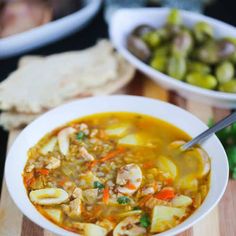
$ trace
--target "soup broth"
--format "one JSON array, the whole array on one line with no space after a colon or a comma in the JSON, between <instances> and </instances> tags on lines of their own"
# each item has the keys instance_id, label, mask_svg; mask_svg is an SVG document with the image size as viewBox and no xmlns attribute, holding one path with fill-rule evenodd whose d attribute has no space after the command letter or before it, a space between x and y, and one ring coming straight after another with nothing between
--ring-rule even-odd
<instances>
[{"instance_id":1,"label":"soup broth","mask_svg":"<svg viewBox=\"0 0 236 236\"><path fill-rule=\"evenodd\" d=\"M206 152L200 147L195 147L184 152L181 151L180 146L191 139L189 135L176 127L164 121L142 114L121 112L95 114L75 120L49 133L28 151L28 158L23 175L24 183L30 199L39 212L49 220L63 228L86 236L101 235L112 235L116 236L133 235L151 235L165 231L179 224L192 214L202 204L209 190L210 174L210 160Z\"/></svg>"}]
</instances>

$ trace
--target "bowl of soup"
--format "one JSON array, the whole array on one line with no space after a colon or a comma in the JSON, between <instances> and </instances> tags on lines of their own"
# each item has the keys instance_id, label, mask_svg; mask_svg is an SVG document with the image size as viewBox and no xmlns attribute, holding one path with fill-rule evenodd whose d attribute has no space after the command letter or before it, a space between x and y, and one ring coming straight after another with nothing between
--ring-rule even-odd
<instances>
[{"instance_id":1,"label":"bowl of soup","mask_svg":"<svg viewBox=\"0 0 236 236\"><path fill-rule=\"evenodd\" d=\"M116 236L127 235L175 235L187 229L205 216L218 203L226 188L228 177L228 164L225 152L218 138L214 135L202 144L183 152L180 146L207 128L205 124L188 112L168 103L141 97L117 95L82 99L66 104L46 113L25 128L17 138L10 150L7 157L5 169L6 183L11 196L17 206L27 217L40 226L57 234L70 236L74 235L97 236L112 235Z\"/></svg>"}]
</instances>

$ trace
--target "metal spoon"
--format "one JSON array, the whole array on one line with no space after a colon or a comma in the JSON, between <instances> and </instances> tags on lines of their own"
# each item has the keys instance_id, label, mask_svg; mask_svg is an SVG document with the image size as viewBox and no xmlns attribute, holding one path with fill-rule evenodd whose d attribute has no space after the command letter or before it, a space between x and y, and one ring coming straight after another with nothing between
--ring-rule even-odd
<instances>
[{"instance_id":1,"label":"metal spoon","mask_svg":"<svg viewBox=\"0 0 236 236\"><path fill-rule=\"evenodd\" d=\"M196 144L197 144L201 143L215 133L221 130L235 122L236 122L236 112L234 112L218 122L210 128L200 134L194 138L193 139L182 146L181 145L181 150L185 151L185 150L190 148Z\"/></svg>"}]
</instances>

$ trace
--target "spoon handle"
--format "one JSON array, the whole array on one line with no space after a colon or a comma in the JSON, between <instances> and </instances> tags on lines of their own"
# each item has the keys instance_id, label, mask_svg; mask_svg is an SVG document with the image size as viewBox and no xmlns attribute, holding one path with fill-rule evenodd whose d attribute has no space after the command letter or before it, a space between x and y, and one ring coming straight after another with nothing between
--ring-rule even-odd
<instances>
[{"instance_id":1,"label":"spoon handle","mask_svg":"<svg viewBox=\"0 0 236 236\"><path fill-rule=\"evenodd\" d=\"M200 143L206 139L211 135L219 131L235 122L236 122L236 112L233 112L233 113L229 115L223 119L218 122L210 128L205 131L194 138L190 141L185 144L180 148L183 150L185 150L195 145Z\"/></svg>"}]
</instances>

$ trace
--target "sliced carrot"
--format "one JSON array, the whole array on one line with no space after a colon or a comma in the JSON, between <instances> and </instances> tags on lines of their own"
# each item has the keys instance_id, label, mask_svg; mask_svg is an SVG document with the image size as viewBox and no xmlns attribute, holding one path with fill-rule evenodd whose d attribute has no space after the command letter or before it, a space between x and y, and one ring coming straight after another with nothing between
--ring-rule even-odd
<instances>
[{"instance_id":1,"label":"sliced carrot","mask_svg":"<svg viewBox=\"0 0 236 236\"><path fill-rule=\"evenodd\" d=\"M63 179L58 182L58 185L62 187L64 186L64 185L68 180L68 178L64 177L63 178Z\"/></svg>"},{"instance_id":2,"label":"sliced carrot","mask_svg":"<svg viewBox=\"0 0 236 236\"><path fill-rule=\"evenodd\" d=\"M170 188L165 188L163 189L154 196L156 198L162 200L170 200L174 198L175 196L174 190Z\"/></svg>"},{"instance_id":3,"label":"sliced carrot","mask_svg":"<svg viewBox=\"0 0 236 236\"><path fill-rule=\"evenodd\" d=\"M105 218L112 222L115 222L116 221L116 217L111 215L109 216L108 216Z\"/></svg>"},{"instance_id":4,"label":"sliced carrot","mask_svg":"<svg viewBox=\"0 0 236 236\"><path fill-rule=\"evenodd\" d=\"M89 163L88 166L90 169L94 167L96 165L101 162L104 162L111 159L124 152L125 150L125 148L123 147L118 147L118 148L108 153L108 154L101 158L97 160L95 160Z\"/></svg>"},{"instance_id":5,"label":"sliced carrot","mask_svg":"<svg viewBox=\"0 0 236 236\"><path fill-rule=\"evenodd\" d=\"M125 184L125 187L131 190L135 190L136 188L136 186L129 181Z\"/></svg>"},{"instance_id":6,"label":"sliced carrot","mask_svg":"<svg viewBox=\"0 0 236 236\"><path fill-rule=\"evenodd\" d=\"M118 147L117 149L108 153L108 154L99 160L102 162L104 162L111 159L115 157L119 154L123 153L125 150L125 148L123 147Z\"/></svg>"},{"instance_id":7,"label":"sliced carrot","mask_svg":"<svg viewBox=\"0 0 236 236\"><path fill-rule=\"evenodd\" d=\"M91 162L88 162L88 168L90 169L94 167L94 166L98 164L99 161L97 160L95 160Z\"/></svg>"},{"instance_id":8,"label":"sliced carrot","mask_svg":"<svg viewBox=\"0 0 236 236\"><path fill-rule=\"evenodd\" d=\"M143 163L143 167L144 169L148 169L154 167L154 162L153 161L150 161Z\"/></svg>"},{"instance_id":9,"label":"sliced carrot","mask_svg":"<svg viewBox=\"0 0 236 236\"><path fill-rule=\"evenodd\" d=\"M37 168L36 173L43 175L48 175L49 174L49 170L44 168L40 169L38 169Z\"/></svg>"},{"instance_id":10,"label":"sliced carrot","mask_svg":"<svg viewBox=\"0 0 236 236\"><path fill-rule=\"evenodd\" d=\"M106 205L108 203L109 197L109 189L110 188L106 187L103 192L103 201Z\"/></svg>"},{"instance_id":11,"label":"sliced carrot","mask_svg":"<svg viewBox=\"0 0 236 236\"><path fill-rule=\"evenodd\" d=\"M167 185L171 185L173 183L173 179L171 178L169 178L165 180L165 182Z\"/></svg>"}]
</instances>

